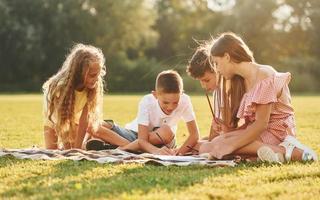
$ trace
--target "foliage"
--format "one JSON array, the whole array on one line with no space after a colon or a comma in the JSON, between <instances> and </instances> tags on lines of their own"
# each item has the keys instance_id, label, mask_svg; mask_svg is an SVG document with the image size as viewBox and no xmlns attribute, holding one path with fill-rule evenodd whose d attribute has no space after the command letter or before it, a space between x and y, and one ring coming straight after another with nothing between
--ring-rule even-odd
<instances>
[{"instance_id":1,"label":"foliage","mask_svg":"<svg viewBox=\"0 0 320 200\"><path fill-rule=\"evenodd\" d=\"M303 71L301 77L293 77L292 91L303 91L320 92L318 77L320 70L319 64L320 44L319 28L320 18L320 4L318 0L223 0L177 0L173 1L159 0L125 0L121 1L105 0L71 0L67 1L59 0L52 1L46 0L0 0L0 39L1 43L0 52L0 91L39 91L43 82L58 70L72 45L79 42L92 44L102 49L106 57L106 62L109 72L107 79L110 91L115 92L140 92L152 89L154 79L159 71L170 68L178 70L184 77L187 63L197 45L197 41L207 40L219 33L226 31L232 31L242 36L254 53L257 62L271 65L280 70L288 69L294 74L299 74ZM200 88L186 83L188 91L200 91ZM305 83L306 78L310 81Z\"/></svg>"}]
</instances>

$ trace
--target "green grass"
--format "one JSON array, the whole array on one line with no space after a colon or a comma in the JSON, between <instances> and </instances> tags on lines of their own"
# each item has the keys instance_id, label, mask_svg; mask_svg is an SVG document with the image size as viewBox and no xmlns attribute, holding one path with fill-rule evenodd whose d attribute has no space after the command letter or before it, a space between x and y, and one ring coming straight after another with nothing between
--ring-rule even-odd
<instances>
[{"instance_id":1,"label":"green grass","mask_svg":"<svg viewBox=\"0 0 320 200\"><path fill-rule=\"evenodd\" d=\"M121 199L272 199L276 198L283 199L318 199L320 194L320 163L294 163L283 165L273 165L262 163L252 163L242 164L233 168L214 168L197 166L181 167L170 167L133 164L122 165L100 164L88 161L75 162L71 161L41 161L21 160L8 156L0 158L0 199ZM9 148L26 148L35 145L43 148L42 121L42 97L38 95L0 95L0 147ZM298 134L298 139L310 146L320 154L320 105L320 96L293 96L293 103L296 113L296 119ZM104 118L111 118L122 125L134 118L137 110L137 104L141 96L130 95L105 96L104 113ZM205 97L197 96L191 96L200 129L202 135L206 135L209 129L210 121L210 114ZM182 142L187 135L187 128L181 123L178 130L178 144Z\"/></svg>"}]
</instances>

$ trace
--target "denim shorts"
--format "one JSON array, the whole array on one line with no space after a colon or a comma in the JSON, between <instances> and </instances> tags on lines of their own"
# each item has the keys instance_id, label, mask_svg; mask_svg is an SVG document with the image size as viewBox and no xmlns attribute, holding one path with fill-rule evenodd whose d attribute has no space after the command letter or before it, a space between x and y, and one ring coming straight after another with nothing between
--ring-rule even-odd
<instances>
[{"instance_id":1,"label":"denim shorts","mask_svg":"<svg viewBox=\"0 0 320 200\"><path fill-rule=\"evenodd\" d=\"M138 133L132 130L131 130L124 128L121 127L112 122L112 126L111 130L112 130L120 136L126 139L131 142L132 142L138 139ZM167 147L171 148L175 148L176 146L176 144L175 137L170 143L166 145ZM153 145L159 148L166 146L163 144L156 144L158 145ZM160 127L156 127L152 129L154 131Z\"/></svg>"},{"instance_id":2,"label":"denim shorts","mask_svg":"<svg viewBox=\"0 0 320 200\"><path fill-rule=\"evenodd\" d=\"M136 141L134 140L138 139L138 133L134 131L124 128L121 127L115 124L114 124L112 128L110 129L112 130L122 137L126 139L131 142Z\"/></svg>"}]
</instances>

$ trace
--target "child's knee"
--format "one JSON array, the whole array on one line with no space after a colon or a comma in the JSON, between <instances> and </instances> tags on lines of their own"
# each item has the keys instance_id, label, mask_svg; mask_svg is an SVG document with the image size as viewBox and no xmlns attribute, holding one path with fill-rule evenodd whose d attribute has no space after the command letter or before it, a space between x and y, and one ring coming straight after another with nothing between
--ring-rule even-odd
<instances>
[{"instance_id":1,"label":"child's knee","mask_svg":"<svg viewBox=\"0 0 320 200\"><path fill-rule=\"evenodd\" d=\"M114 124L113 120L105 120L104 121L103 120L101 124L104 128L111 129L112 129L114 125Z\"/></svg>"},{"instance_id":2,"label":"child's knee","mask_svg":"<svg viewBox=\"0 0 320 200\"><path fill-rule=\"evenodd\" d=\"M171 143L171 142L174 138L174 134L170 127L168 125L164 125L160 127L162 134L161 134L163 138L163 139L166 144Z\"/></svg>"}]
</instances>

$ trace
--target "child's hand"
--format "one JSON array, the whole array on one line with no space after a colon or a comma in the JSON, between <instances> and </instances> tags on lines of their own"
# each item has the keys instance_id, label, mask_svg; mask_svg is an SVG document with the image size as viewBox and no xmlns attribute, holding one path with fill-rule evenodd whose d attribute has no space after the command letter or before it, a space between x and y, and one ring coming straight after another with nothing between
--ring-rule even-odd
<instances>
[{"instance_id":1,"label":"child's hand","mask_svg":"<svg viewBox=\"0 0 320 200\"><path fill-rule=\"evenodd\" d=\"M235 149L233 145L226 141L224 135L221 135L216 137L211 141L202 143L199 148L199 155L206 153L208 153L210 159L214 158L219 159L220 159L224 156L232 153Z\"/></svg>"},{"instance_id":2,"label":"child's hand","mask_svg":"<svg viewBox=\"0 0 320 200\"><path fill-rule=\"evenodd\" d=\"M176 149L171 149L176 153L173 155L183 155L179 152L180 150L180 148L174 148Z\"/></svg>"},{"instance_id":3,"label":"child's hand","mask_svg":"<svg viewBox=\"0 0 320 200\"><path fill-rule=\"evenodd\" d=\"M229 144L224 138L224 137L219 136L215 138L211 141L211 148L209 154L213 157L218 159L222 159L223 156L230 154L235 150L233 146L234 145Z\"/></svg>"},{"instance_id":4,"label":"child's hand","mask_svg":"<svg viewBox=\"0 0 320 200\"><path fill-rule=\"evenodd\" d=\"M175 155L175 151L166 147L167 146L163 146L163 147L158 149L158 151L154 154L163 155Z\"/></svg>"},{"instance_id":5,"label":"child's hand","mask_svg":"<svg viewBox=\"0 0 320 200\"><path fill-rule=\"evenodd\" d=\"M211 125L213 129L215 132L220 134L225 133L230 131L230 128L226 125L223 123L223 121L217 118L213 118L212 123Z\"/></svg>"}]
</instances>

